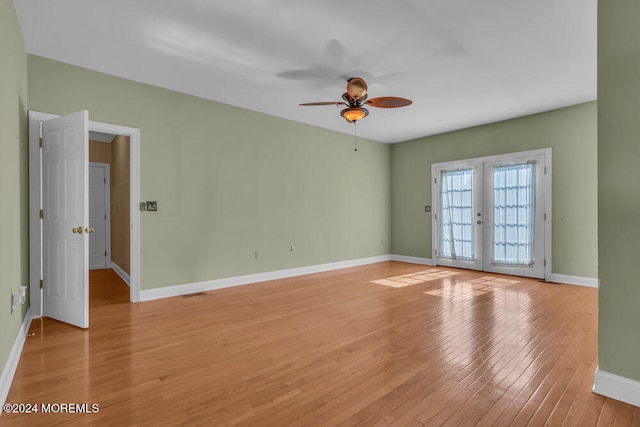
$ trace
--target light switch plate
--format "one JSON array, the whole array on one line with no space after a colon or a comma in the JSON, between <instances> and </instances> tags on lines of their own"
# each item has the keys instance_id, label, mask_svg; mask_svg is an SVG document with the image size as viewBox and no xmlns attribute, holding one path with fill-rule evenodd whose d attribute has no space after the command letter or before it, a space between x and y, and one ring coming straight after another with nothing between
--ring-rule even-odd
<instances>
[{"instance_id":1,"label":"light switch plate","mask_svg":"<svg viewBox=\"0 0 640 427\"><path fill-rule=\"evenodd\" d=\"M147 206L146 202L140 202L140 211L145 211L147 210Z\"/></svg>"},{"instance_id":2,"label":"light switch plate","mask_svg":"<svg viewBox=\"0 0 640 427\"><path fill-rule=\"evenodd\" d=\"M146 204L146 210L149 211L156 211L158 210L157 205L157 201L147 201Z\"/></svg>"}]
</instances>

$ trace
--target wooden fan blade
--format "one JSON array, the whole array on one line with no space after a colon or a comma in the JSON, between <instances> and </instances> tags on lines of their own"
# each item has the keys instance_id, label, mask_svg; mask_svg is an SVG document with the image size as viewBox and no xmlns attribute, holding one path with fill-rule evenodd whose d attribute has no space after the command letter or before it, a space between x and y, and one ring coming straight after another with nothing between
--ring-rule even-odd
<instances>
[{"instance_id":1,"label":"wooden fan blade","mask_svg":"<svg viewBox=\"0 0 640 427\"><path fill-rule=\"evenodd\" d=\"M331 102L318 102L304 103L298 105L300 106L315 106L334 105L347 105L343 102L333 101Z\"/></svg>"},{"instance_id":2,"label":"wooden fan blade","mask_svg":"<svg viewBox=\"0 0 640 427\"><path fill-rule=\"evenodd\" d=\"M407 106L413 103L412 101L404 98L394 97L379 97L370 99L365 102L365 104L373 107L384 108L397 108Z\"/></svg>"}]
</instances>

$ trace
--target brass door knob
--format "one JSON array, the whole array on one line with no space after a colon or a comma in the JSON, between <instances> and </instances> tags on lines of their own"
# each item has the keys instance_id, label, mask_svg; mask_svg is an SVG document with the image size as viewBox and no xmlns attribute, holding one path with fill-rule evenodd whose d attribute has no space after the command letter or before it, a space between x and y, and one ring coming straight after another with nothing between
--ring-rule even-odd
<instances>
[{"instance_id":1,"label":"brass door knob","mask_svg":"<svg viewBox=\"0 0 640 427\"><path fill-rule=\"evenodd\" d=\"M89 228L85 228L85 232L89 233L93 233L94 232L94 228L90 227Z\"/></svg>"},{"instance_id":2,"label":"brass door knob","mask_svg":"<svg viewBox=\"0 0 640 427\"><path fill-rule=\"evenodd\" d=\"M479 221L478 219L477 224L481 224L482 223L480 219Z\"/></svg>"},{"instance_id":3,"label":"brass door knob","mask_svg":"<svg viewBox=\"0 0 640 427\"><path fill-rule=\"evenodd\" d=\"M83 229L82 227L78 227L76 228L72 228L72 232L74 233L81 234L83 233Z\"/></svg>"}]
</instances>

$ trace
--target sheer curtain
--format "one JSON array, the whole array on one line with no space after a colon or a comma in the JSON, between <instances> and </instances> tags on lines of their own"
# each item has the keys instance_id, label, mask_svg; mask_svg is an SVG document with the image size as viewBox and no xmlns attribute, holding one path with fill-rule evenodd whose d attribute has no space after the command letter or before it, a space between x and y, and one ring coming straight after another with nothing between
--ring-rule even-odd
<instances>
[{"instance_id":1,"label":"sheer curtain","mask_svg":"<svg viewBox=\"0 0 640 427\"><path fill-rule=\"evenodd\" d=\"M460 170L444 171L441 175L441 218L440 247L439 256L444 258L464 260L474 260L473 199L473 169L462 169Z\"/></svg>"},{"instance_id":2,"label":"sheer curtain","mask_svg":"<svg viewBox=\"0 0 640 427\"><path fill-rule=\"evenodd\" d=\"M493 220L492 263L496 265L517 266L533 266L535 211L535 163L528 163L515 165L497 166L493 168Z\"/></svg>"}]
</instances>

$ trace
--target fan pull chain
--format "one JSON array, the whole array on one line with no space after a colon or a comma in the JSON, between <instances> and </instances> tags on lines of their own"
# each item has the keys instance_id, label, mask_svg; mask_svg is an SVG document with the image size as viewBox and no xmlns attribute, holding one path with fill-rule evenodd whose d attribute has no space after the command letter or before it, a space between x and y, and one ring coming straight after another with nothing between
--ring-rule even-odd
<instances>
[{"instance_id":1,"label":"fan pull chain","mask_svg":"<svg viewBox=\"0 0 640 427\"><path fill-rule=\"evenodd\" d=\"M354 126L354 151L358 151L357 146L357 121L355 121L353 122Z\"/></svg>"}]
</instances>

